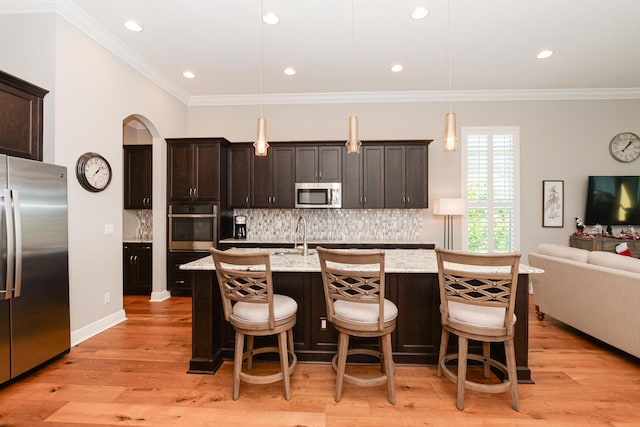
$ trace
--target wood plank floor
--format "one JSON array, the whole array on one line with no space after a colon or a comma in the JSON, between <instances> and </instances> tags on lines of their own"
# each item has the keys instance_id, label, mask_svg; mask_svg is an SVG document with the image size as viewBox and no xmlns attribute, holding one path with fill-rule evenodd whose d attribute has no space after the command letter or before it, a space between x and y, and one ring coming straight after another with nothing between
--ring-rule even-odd
<instances>
[{"instance_id":1,"label":"wood plank floor","mask_svg":"<svg viewBox=\"0 0 640 427\"><path fill-rule=\"evenodd\" d=\"M535 426L568 427L607 426L623 427L640 426L640 361L616 351L550 319L540 322L530 315L530 365L535 384L521 384L519 388L521 409L519 413L512 410L509 394L488 395L467 391L464 412L455 408L455 386L447 380L436 378L434 367L398 367L396 374L396 406L388 404L385 387L363 388L345 384L342 402L334 402L334 373L329 365L299 364L292 378L292 400L284 401L281 383L266 385L241 384L240 400L232 401L232 363L224 363L217 375L195 375L186 373L191 352L190 335L190 298L174 298L161 303L149 303L147 297L124 297L128 320L72 348L69 354L16 382L0 388L0 426L330 426Z\"/></svg>"}]
</instances>

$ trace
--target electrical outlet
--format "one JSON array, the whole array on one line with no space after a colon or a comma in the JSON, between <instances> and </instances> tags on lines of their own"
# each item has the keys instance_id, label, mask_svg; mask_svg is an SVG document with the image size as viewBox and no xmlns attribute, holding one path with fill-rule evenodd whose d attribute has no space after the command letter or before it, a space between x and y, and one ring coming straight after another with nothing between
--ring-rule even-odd
<instances>
[{"instance_id":1,"label":"electrical outlet","mask_svg":"<svg viewBox=\"0 0 640 427\"><path fill-rule=\"evenodd\" d=\"M106 235L110 235L114 234L114 225L112 224L105 224L104 227L104 234Z\"/></svg>"},{"instance_id":2,"label":"electrical outlet","mask_svg":"<svg viewBox=\"0 0 640 427\"><path fill-rule=\"evenodd\" d=\"M104 304L106 304L110 303L111 299L110 292L106 292L104 295Z\"/></svg>"},{"instance_id":3,"label":"electrical outlet","mask_svg":"<svg viewBox=\"0 0 640 427\"><path fill-rule=\"evenodd\" d=\"M325 317L321 317L320 320L320 329L323 330L327 330L327 319Z\"/></svg>"}]
</instances>

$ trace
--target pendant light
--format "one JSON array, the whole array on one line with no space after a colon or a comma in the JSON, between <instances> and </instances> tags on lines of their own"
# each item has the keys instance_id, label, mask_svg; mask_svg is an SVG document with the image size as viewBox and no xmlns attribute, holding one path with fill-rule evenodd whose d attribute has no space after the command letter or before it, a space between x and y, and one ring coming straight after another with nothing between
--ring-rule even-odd
<instances>
[{"instance_id":1,"label":"pendant light","mask_svg":"<svg viewBox=\"0 0 640 427\"><path fill-rule=\"evenodd\" d=\"M352 20L351 34L352 60L352 89L353 95L352 110L352 114L349 118L348 123L348 137L346 142L347 152L349 154L359 154L360 152L361 142L359 138L359 129L358 118L355 114L355 59L354 36L354 0L351 1L352 10L351 18Z\"/></svg>"},{"instance_id":2,"label":"pendant light","mask_svg":"<svg viewBox=\"0 0 640 427\"><path fill-rule=\"evenodd\" d=\"M448 50L447 49L448 61L448 97L449 109L445 116L444 136L443 140L444 148L446 152L456 151L458 143L458 139L456 131L456 116L455 112L452 112L451 91L451 32L450 30L451 0L449 0L447 4L448 5L447 26Z\"/></svg>"},{"instance_id":3,"label":"pendant light","mask_svg":"<svg viewBox=\"0 0 640 427\"><path fill-rule=\"evenodd\" d=\"M260 80L260 116L257 122L257 134L256 139L253 145L255 149L255 156L267 156L267 152L269 145L267 141L266 119L264 118L263 111L263 85L264 63L264 52L263 31L264 25L262 21L263 11L263 1L261 0L260 17L260 47L261 57Z\"/></svg>"}]
</instances>

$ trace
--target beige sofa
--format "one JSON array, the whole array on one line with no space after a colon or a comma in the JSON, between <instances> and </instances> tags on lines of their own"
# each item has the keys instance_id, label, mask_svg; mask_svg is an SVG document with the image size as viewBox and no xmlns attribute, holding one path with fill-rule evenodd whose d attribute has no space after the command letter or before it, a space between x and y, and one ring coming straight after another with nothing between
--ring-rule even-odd
<instances>
[{"instance_id":1,"label":"beige sofa","mask_svg":"<svg viewBox=\"0 0 640 427\"><path fill-rule=\"evenodd\" d=\"M531 274L535 304L540 308L538 317L541 321L546 314L602 341L635 356L640 358L640 259L622 256L615 253L599 251L592 251L554 244L540 244L535 252L528 254L528 264L543 269L545 274Z\"/></svg>"}]
</instances>

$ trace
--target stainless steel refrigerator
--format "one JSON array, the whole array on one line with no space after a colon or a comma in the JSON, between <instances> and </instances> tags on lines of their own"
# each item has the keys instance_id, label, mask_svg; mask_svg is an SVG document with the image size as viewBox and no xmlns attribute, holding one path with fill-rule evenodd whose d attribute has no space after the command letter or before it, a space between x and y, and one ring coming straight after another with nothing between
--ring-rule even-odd
<instances>
[{"instance_id":1,"label":"stainless steel refrigerator","mask_svg":"<svg viewBox=\"0 0 640 427\"><path fill-rule=\"evenodd\" d=\"M5 382L61 354L68 352L70 347L70 330L68 264L67 187L67 173L65 167L29 160L0 155L0 384Z\"/></svg>"}]
</instances>

